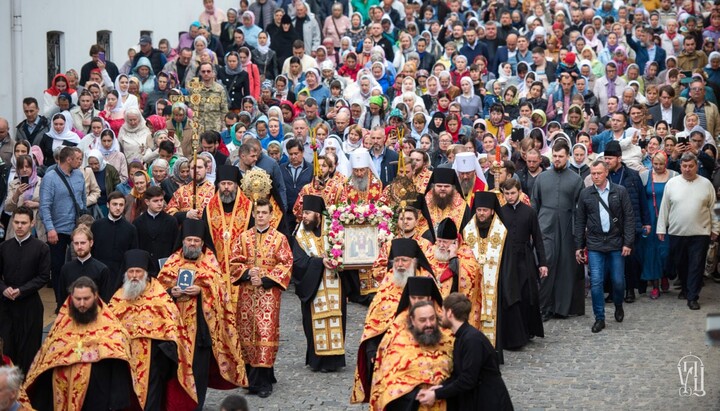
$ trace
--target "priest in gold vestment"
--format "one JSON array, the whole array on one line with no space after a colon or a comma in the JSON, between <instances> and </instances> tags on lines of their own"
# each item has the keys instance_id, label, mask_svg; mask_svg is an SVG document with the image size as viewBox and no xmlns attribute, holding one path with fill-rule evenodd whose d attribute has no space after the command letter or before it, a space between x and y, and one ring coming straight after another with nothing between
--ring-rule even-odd
<instances>
[{"instance_id":1,"label":"priest in gold vestment","mask_svg":"<svg viewBox=\"0 0 720 411\"><path fill-rule=\"evenodd\" d=\"M151 266L150 254L146 250L133 249L126 252L124 258L125 269L123 287L110 299L109 308L129 333L131 354L130 363L137 380L135 391L142 409L155 410L191 411L197 407L197 397L194 378L192 372L192 354L190 350L191 343L182 324L177 306L158 280L149 276L149 270Z\"/></svg>"},{"instance_id":2,"label":"priest in gold vestment","mask_svg":"<svg viewBox=\"0 0 720 411\"><path fill-rule=\"evenodd\" d=\"M354 384L351 396L351 403L367 403L369 399L376 353L381 340L392 323L398 311L399 304L404 291L407 295L405 299L416 301L434 296L440 301L439 291L433 281L422 283L432 285L432 287L413 287L412 284L417 283L416 277L427 277L432 281L433 275L430 265L417 241L413 239L397 238L392 241L385 268L387 272L370 306L366 317L357 358L357 364L354 377ZM410 283L410 287L405 286Z\"/></svg>"},{"instance_id":3,"label":"priest in gold vestment","mask_svg":"<svg viewBox=\"0 0 720 411\"><path fill-rule=\"evenodd\" d=\"M186 218L199 220L202 217L203 211L215 193L215 186L206 178L208 165L206 159L202 156L198 156L195 162L190 164L191 182L178 188L167 205L165 211L169 214L174 216L181 222Z\"/></svg>"},{"instance_id":4,"label":"priest in gold vestment","mask_svg":"<svg viewBox=\"0 0 720 411\"><path fill-rule=\"evenodd\" d=\"M195 379L199 408L202 409L208 387L219 389L230 389L247 385L244 362L240 353L240 342L236 333L235 320L230 307L230 296L223 286L222 277L215 254L205 245L203 239L206 235L206 226L201 220L185 219L182 229L182 246L168 258L158 275L158 280L174 299L179 310L182 323L187 331L192 357L192 369Z\"/></svg>"},{"instance_id":5,"label":"priest in gold vestment","mask_svg":"<svg viewBox=\"0 0 720 411\"><path fill-rule=\"evenodd\" d=\"M88 277L82 276L69 287L70 295L61 308L55 322L29 370L24 388L27 397L20 401L39 411L62 410L119 410L132 406L138 406L136 396L133 392L134 380L130 365L130 337L121 323L99 298L97 285Z\"/></svg>"}]
</instances>

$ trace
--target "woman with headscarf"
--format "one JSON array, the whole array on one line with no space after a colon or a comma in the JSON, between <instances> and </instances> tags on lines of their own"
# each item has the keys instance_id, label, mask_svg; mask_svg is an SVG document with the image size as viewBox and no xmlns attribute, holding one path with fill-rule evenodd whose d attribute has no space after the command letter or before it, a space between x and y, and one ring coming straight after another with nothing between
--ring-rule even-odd
<instances>
[{"instance_id":1,"label":"woman with headscarf","mask_svg":"<svg viewBox=\"0 0 720 411\"><path fill-rule=\"evenodd\" d=\"M121 104L119 105L125 109L128 109L134 107L139 107L139 102L136 96L129 93L129 76L124 74L120 74L115 80L115 89L119 95Z\"/></svg>"},{"instance_id":2,"label":"woman with headscarf","mask_svg":"<svg viewBox=\"0 0 720 411\"><path fill-rule=\"evenodd\" d=\"M361 119L361 126L367 130L370 130L376 127L386 127L385 112L385 98L382 96L371 96L366 110Z\"/></svg>"},{"instance_id":3,"label":"woman with headscarf","mask_svg":"<svg viewBox=\"0 0 720 411\"><path fill-rule=\"evenodd\" d=\"M30 155L20 155L15 159L17 174L10 182L7 191L7 196L4 202L4 211L11 215L10 219L7 225L6 237L11 239L14 235L13 219L12 215L18 207L24 206L30 208L33 212L34 230L38 239L46 242L46 231L41 219L37 218L40 204L40 195L41 177L38 176L38 171L37 166ZM23 178L27 178L27 183L22 182Z\"/></svg>"},{"instance_id":4,"label":"woman with headscarf","mask_svg":"<svg viewBox=\"0 0 720 411\"><path fill-rule=\"evenodd\" d=\"M246 96L250 94L250 89L248 73L244 70L240 64L240 57L237 52L231 51L225 57L225 67L217 69L217 81L221 83L226 89L228 97L228 108L237 113L242 110L242 99Z\"/></svg>"},{"instance_id":5,"label":"woman with headscarf","mask_svg":"<svg viewBox=\"0 0 720 411\"><path fill-rule=\"evenodd\" d=\"M605 65L612 60L616 49L620 44L619 40L616 33L610 32L607 36L604 48L600 53L597 53L597 57L603 65Z\"/></svg>"},{"instance_id":6,"label":"woman with headscarf","mask_svg":"<svg viewBox=\"0 0 720 411\"><path fill-rule=\"evenodd\" d=\"M598 37L595 29L592 24L587 24L582 28L583 38L587 46L591 47L593 51L597 54L601 53L604 47L602 41Z\"/></svg>"},{"instance_id":7,"label":"woman with headscarf","mask_svg":"<svg viewBox=\"0 0 720 411\"><path fill-rule=\"evenodd\" d=\"M338 162L336 166L336 171L340 173L345 177L350 177L352 172L352 168L349 161L347 156L344 152L340 141L338 136L334 135L327 138L324 143L323 147L320 153L321 156L329 152L335 154L338 159Z\"/></svg>"},{"instance_id":8,"label":"woman with headscarf","mask_svg":"<svg viewBox=\"0 0 720 411\"><path fill-rule=\"evenodd\" d=\"M232 8L228 8L226 13L227 17L227 21L221 23L221 30L219 38L224 50L230 49L234 42L234 33L239 24L238 19L238 13L236 9Z\"/></svg>"},{"instance_id":9,"label":"woman with headscarf","mask_svg":"<svg viewBox=\"0 0 720 411\"><path fill-rule=\"evenodd\" d=\"M188 158L182 157L178 157L172 167L172 174L161 183L161 187L165 194L165 201L169 202L176 190L181 186L191 183L190 164Z\"/></svg>"},{"instance_id":10,"label":"woman with headscarf","mask_svg":"<svg viewBox=\"0 0 720 411\"><path fill-rule=\"evenodd\" d=\"M580 54L583 60L581 64L586 60L590 63L591 70L593 75L597 78L604 76L605 72L605 68L603 63L598 59L596 53L592 47L587 44L582 50Z\"/></svg>"},{"instance_id":11,"label":"woman with headscarf","mask_svg":"<svg viewBox=\"0 0 720 411\"><path fill-rule=\"evenodd\" d=\"M104 129L101 134L101 144L97 148L106 163L113 166L118 172L118 176L120 183L126 182L128 178L128 163L124 154L120 150L120 145L113 131L109 129Z\"/></svg>"},{"instance_id":12,"label":"woman with headscarf","mask_svg":"<svg viewBox=\"0 0 720 411\"><path fill-rule=\"evenodd\" d=\"M281 121L276 118L272 118L267 120L267 133L265 137L260 140L262 147L267 150L269 142L276 141L282 143L284 140L284 132Z\"/></svg>"},{"instance_id":13,"label":"woman with headscarf","mask_svg":"<svg viewBox=\"0 0 720 411\"><path fill-rule=\"evenodd\" d=\"M397 49L394 56L393 65L397 71L400 71L401 69L408 60L408 55L412 52L416 52L415 45L411 35L406 32L402 32L399 37L399 40L397 45Z\"/></svg>"},{"instance_id":14,"label":"woman with headscarf","mask_svg":"<svg viewBox=\"0 0 720 411\"><path fill-rule=\"evenodd\" d=\"M720 52L714 51L709 54L708 60L708 64L705 66L704 71L707 75L707 81L715 84L720 86Z\"/></svg>"},{"instance_id":15,"label":"woman with headscarf","mask_svg":"<svg viewBox=\"0 0 720 411\"><path fill-rule=\"evenodd\" d=\"M590 170L586 160L588 151L584 144L576 143L572 148L569 159L568 165L568 169L574 172L580 176L584 181L586 177L590 174Z\"/></svg>"},{"instance_id":16,"label":"woman with headscarf","mask_svg":"<svg viewBox=\"0 0 720 411\"><path fill-rule=\"evenodd\" d=\"M364 20L361 14L355 11L350 18L350 26L346 33L347 36L350 37L352 44L358 45L364 41L366 37L366 28L364 24L363 25Z\"/></svg>"},{"instance_id":17,"label":"woman with headscarf","mask_svg":"<svg viewBox=\"0 0 720 411\"><path fill-rule=\"evenodd\" d=\"M207 55L209 62L214 65L218 65L218 57L215 52L208 47L208 40L202 35L198 35L193 41L193 45L194 49L192 57L192 60L199 64L203 62L202 60L204 55Z\"/></svg>"},{"instance_id":18,"label":"woman with headscarf","mask_svg":"<svg viewBox=\"0 0 720 411\"><path fill-rule=\"evenodd\" d=\"M437 140L440 134L446 130L445 125L446 116L443 112L436 111L432 116L428 125L427 128L433 137L434 141L438 141Z\"/></svg>"},{"instance_id":19,"label":"woman with headscarf","mask_svg":"<svg viewBox=\"0 0 720 411\"><path fill-rule=\"evenodd\" d=\"M539 151L541 155L551 161L551 151L547 140L545 131L541 128L535 126L530 132L529 136L533 139L534 143L533 148Z\"/></svg>"},{"instance_id":20,"label":"woman with headscarf","mask_svg":"<svg viewBox=\"0 0 720 411\"><path fill-rule=\"evenodd\" d=\"M258 44L258 36L262 29L255 24L255 14L249 10L242 13L241 20L241 24L240 28L245 35L245 41L252 47L256 48Z\"/></svg>"},{"instance_id":21,"label":"woman with headscarf","mask_svg":"<svg viewBox=\"0 0 720 411\"><path fill-rule=\"evenodd\" d=\"M265 31L261 31L258 35L258 44L256 49L251 52L252 61L257 65L261 79L275 79L278 74L278 61L276 52L270 48L272 42L269 34Z\"/></svg>"},{"instance_id":22,"label":"woman with headscarf","mask_svg":"<svg viewBox=\"0 0 720 411\"><path fill-rule=\"evenodd\" d=\"M134 182L132 188L126 198L125 211L124 215L128 222L132 223L138 216L147 211L147 207L144 200L144 193L150 185L151 179L145 169L137 172L129 178ZM142 182L144 179L144 185Z\"/></svg>"},{"instance_id":23,"label":"woman with headscarf","mask_svg":"<svg viewBox=\"0 0 720 411\"><path fill-rule=\"evenodd\" d=\"M214 184L216 179L217 164L214 157L211 153L207 152L202 152L197 155L205 158L208 165L206 168L206 179Z\"/></svg>"},{"instance_id":24,"label":"woman with headscarf","mask_svg":"<svg viewBox=\"0 0 720 411\"><path fill-rule=\"evenodd\" d=\"M48 118L61 111L57 103L57 98L61 93L66 92L70 94L71 96L72 103L76 104L78 100L77 90L71 89L66 75L61 73L56 75L53 79L51 87L44 91L44 102L42 114Z\"/></svg>"},{"instance_id":25,"label":"woman with headscarf","mask_svg":"<svg viewBox=\"0 0 720 411\"><path fill-rule=\"evenodd\" d=\"M565 134L570 138L571 142L575 142L578 133L583 130L584 126L584 112L583 108L578 105L571 105L566 116L565 120L562 124L562 129Z\"/></svg>"},{"instance_id":26,"label":"woman with headscarf","mask_svg":"<svg viewBox=\"0 0 720 411\"><path fill-rule=\"evenodd\" d=\"M169 136L174 138L180 141L181 154L188 155L192 152L192 129L188 120L188 108L183 102L177 102L172 105L172 117L166 121L166 126Z\"/></svg>"},{"instance_id":27,"label":"woman with headscarf","mask_svg":"<svg viewBox=\"0 0 720 411\"><path fill-rule=\"evenodd\" d=\"M260 98L260 88L261 80L259 70L256 64L253 63L250 50L246 47L241 47L238 53L240 64L243 70L247 73L248 77L250 95L253 96L256 100Z\"/></svg>"},{"instance_id":28,"label":"woman with headscarf","mask_svg":"<svg viewBox=\"0 0 720 411\"><path fill-rule=\"evenodd\" d=\"M459 115L453 113L448 115L445 119L445 131L450 134L453 140L453 145L459 141L459 135L462 124L461 120Z\"/></svg>"},{"instance_id":29,"label":"woman with headscarf","mask_svg":"<svg viewBox=\"0 0 720 411\"><path fill-rule=\"evenodd\" d=\"M483 117L488 118L489 114L489 110L491 106L495 103L499 103L501 98L502 90L502 84L497 80L492 80L487 83L485 96L483 97L483 101L482 105L483 109Z\"/></svg>"},{"instance_id":30,"label":"woman with headscarf","mask_svg":"<svg viewBox=\"0 0 720 411\"><path fill-rule=\"evenodd\" d=\"M615 63L617 70L617 76L623 76L629 64L628 59L627 49L623 46L619 46L615 48L615 51L611 62Z\"/></svg>"},{"instance_id":31,"label":"woman with headscarf","mask_svg":"<svg viewBox=\"0 0 720 411\"><path fill-rule=\"evenodd\" d=\"M284 14L281 19L281 29L273 37L270 48L276 52L277 58L278 66L282 67L286 59L292 56L292 44L300 38L292 25L292 20L290 16L286 14Z\"/></svg>"},{"instance_id":32,"label":"woman with headscarf","mask_svg":"<svg viewBox=\"0 0 720 411\"><path fill-rule=\"evenodd\" d=\"M107 202L107 195L111 192L115 191L115 187L121 183L119 173L116 168L105 161L104 157L100 151L96 149L90 149L85 156L88 167L92 170L96 181L100 189L100 195L96 203L104 217L108 215Z\"/></svg>"},{"instance_id":33,"label":"woman with headscarf","mask_svg":"<svg viewBox=\"0 0 720 411\"><path fill-rule=\"evenodd\" d=\"M153 144L151 132L146 125L141 113L136 107L125 111L125 122L121 128L118 137L119 142L126 157L129 162L136 160L141 161L145 155L151 148Z\"/></svg>"},{"instance_id":34,"label":"woman with headscarf","mask_svg":"<svg viewBox=\"0 0 720 411\"><path fill-rule=\"evenodd\" d=\"M53 156L53 152L57 147L64 146L77 146L80 142L80 137L75 133L71 131L73 126L71 116L67 111L53 115L51 121L51 125L48 132L42 138L39 145L42 150L44 157L44 165L49 166L55 164L55 160Z\"/></svg>"},{"instance_id":35,"label":"woman with headscarf","mask_svg":"<svg viewBox=\"0 0 720 411\"><path fill-rule=\"evenodd\" d=\"M482 112L483 107L481 98L475 94L472 79L469 77L461 77L460 82L461 94L454 101L460 103L462 110L463 124L471 124Z\"/></svg>"}]
</instances>

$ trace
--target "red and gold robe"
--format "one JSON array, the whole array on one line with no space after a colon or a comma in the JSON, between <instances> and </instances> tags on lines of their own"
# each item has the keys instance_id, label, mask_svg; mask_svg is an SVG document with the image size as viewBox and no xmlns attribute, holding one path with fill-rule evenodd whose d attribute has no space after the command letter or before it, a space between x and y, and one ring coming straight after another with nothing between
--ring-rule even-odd
<instances>
[{"instance_id":1,"label":"red and gold robe","mask_svg":"<svg viewBox=\"0 0 720 411\"><path fill-rule=\"evenodd\" d=\"M343 192L341 198L341 202L344 202L348 204L356 203L361 203L368 204L372 202L377 202L380 198L383 192L383 187L380 181L373 173L369 173L370 182L369 182L367 191L362 192L357 190L351 183L352 177L346 180L343 186Z\"/></svg>"},{"instance_id":2,"label":"red and gold robe","mask_svg":"<svg viewBox=\"0 0 720 411\"><path fill-rule=\"evenodd\" d=\"M404 311L395 318L379 345L375 363L375 367L370 398L370 410L377 411L382 411L390 402L407 394L419 386L426 388L440 384L449 377L453 363L452 357L454 340L448 330L441 329L441 339L438 345L430 347L425 347L418 345L407 326L409 311ZM446 402L440 399L431 406L420 405L419 410L427 410L442 411L446 409Z\"/></svg>"},{"instance_id":3,"label":"red and gold robe","mask_svg":"<svg viewBox=\"0 0 720 411\"><path fill-rule=\"evenodd\" d=\"M216 257L220 265L223 276L223 283L226 291L231 291L232 302L237 302L237 288L232 286L231 273L230 256L234 242L239 238L241 233L248 229L250 219L252 210L252 203L239 188L237 192L232 213L225 213L218 191L211 199L205 210L210 235L213 241Z\"/></svg>"},{"instance_id":4,"label":"red and gold robe","mask_svg":"<svg viewBox=\"0 0 720 411\"><path fill-rule=\"evenodd\" d=\"M183 257L182 250L178 250L169 257L158 275L158 279L164 288L168 289L176 286L178 273L181 268L185 268L196 271L193 285L197 285L202 289L200 301L202 311L210 333L212 341L213 360L217 363L222 380L210 378L209 384L210 388L227 389L239 386L247 386L247 381L244 362L240 354L240 342L235 330L235 318L229 306L230 296L222 285L222 274L219 269L220 265L211 250L205 249L198 260L187 260ZM197 331L197 318L198 302L196 297L186 299L180 298L176 300L180 315L190 341L189 350L194 356Z\"/></svg>"},{"instance_id":5,"label":"red and gold robe","mask_svg":"<svg viewBox=\"0 0 720 411\"><path fill-rule=\"evenodd\" d=\"M193 185L191 183L179 187L167 205L165 210L168 214L173 215L179 212L186 212L193 209ZM197 186L197 197L196 208L201 214L215 194L215 186L209 181L207 180Z\"/></svg>"},{"instance_id":6,"label":"red and gold robe","mask_svg":"<svg viewBox=\"0 0 720 411\"><path fill-rule=\"evenodd\" d=\"M461 194L456 192L452 200L451 204L447 206L444 210L436 206L435 206L432 195L432 191L425 194L425 199L427 207L427 210L432 221L433 227L430 227L429 223L423 216L419 216L416 231L420 233L425 233L428 229L432 229L434 234L437 225L444 219L448 217L454 221L459 231L462 227L463 219L465 218L466 212L469 209Z\"/></svg>"},{"instance_id":7,"label":"red and gold robe","mask_svg":"<svg viewBox=\"0 0 720 411\"><path fill-rule=\"evenodd\" d=\"M418 174L412 177L415 184L418 193L425 193L431 177L432 175L432 171L426 168Z\"/></svg>"},{"instance_id":8,"label":"red and gold robe","mask_svg":"<svg viewBox=\"0 0 720 411\"><path fill-rule=\"evenodd\" d=\"M69 315L70 296L61 308L55 321L29 371L23 388L28 398L23 398L21 402L27 406L30 406L29 397L53 395L54 410L82 410L90 381L92 364L107 359L115 359L128 362L128 367L132 370L131 365L130 336L121 323L99 298L97 320L85 325L77 324ZM52 370L52 393L35 391L33 385L42 374ZM137 386L135 375L133 373L133 386Z\"/></svg>"},{"instance_id":9,"label":"red and gold robe","mask_svg":"<svg viewBox=\"0 0 720 411\"><path fill-rule=\"evenodd\" d=\"M273 227L269 227L264 233L260 233L254 228L244 231L233 246L232 253L233 281L237 282L247 270L257 266L260 270L260 277L266 277L278 285L267 289L261 286L254 286L248 281L239 283L239 297L236 312L238 331L242 347L243 358L253 367L273 367L279 346L280 305L282 292L289 285L293 259L287 238Z\"/></svg>"},{"instance_id":10,"label":"red and gold robe","mask_svg":"<svg viewBox=\"0 0 720 411\"><path fill-rule=\"evenodd\" d=\"M179 311L169 294L157 280L150 279L144 292L136 300L127 300L123 298L123 289L118 290L113 297L109 305L109 310L114 313L130 335L130 363L137 380L135 390L142 409L146 405L151 364L151 350L152 340L171 341L177 345L178 364L175 383L179 383L184 391L182 396L178 396L172 401L174 411L187 410L192 410L197 407L197 399L195 382L192 370L192 361L191 342L182 324ZM185 407L178 410L178 406ZM169 382L168 386L174 383Z\"/></svg>"},{"instance_id":11,"label":"red and gold robe","mask_svg":"<svg viewBox=\"0 0 720 411\"><path fill-rule=\"evenodd\" d=\"M324 200L326 207L340 203L342 199L344 179L337 173L332 178L328 179L322 189L318 189L312 182L302 187L299 193L296 201L293 207L293 213L296 218L297 222L302 221L303 197L308 194L321 196Z\"/></svg>"},{"instance_id":12,"label":"red and gold robe","mask_svg":"<svg viewBox=\"0 0 720 411\"><path fill-rule=\"evenodd\" d=\"M458 287L457 291L463 294L469 299L472 304L471 312L468 319L468 323L479 329L481 324L480 317L482 298L482 273L481 268L471 249L465 245L460 245L457 250L459 271L458 276ZM453 281L453 275L449 268L449 263L438 261L434 256L432 251L426 254L435 274L442 297L445 298L450 295Z\"/></svg>"},{"instance_id":13,"label":"red and gold robe","mask_svg":"<svg viewBox=\"0 0 720 411\"><path fill-rule=\"evenodd\" d=\"M366 341L377 336L381 335L386 332L392 323L395 317L400 299L404 288L395 284L392 280L392 274L388 276L383 275L385 278L381 283L376 294L369 307L366 316L357 357L357 363L354 375L354 383L351 395L351 403L366 403L369 401L370 387L367 383L367 378L366 362L367 362L365 345ZM432 277L427 271L420 269L415 275L422 276ZM387 271L387 265L384 270Z\"/></svg>"}]
</instances>

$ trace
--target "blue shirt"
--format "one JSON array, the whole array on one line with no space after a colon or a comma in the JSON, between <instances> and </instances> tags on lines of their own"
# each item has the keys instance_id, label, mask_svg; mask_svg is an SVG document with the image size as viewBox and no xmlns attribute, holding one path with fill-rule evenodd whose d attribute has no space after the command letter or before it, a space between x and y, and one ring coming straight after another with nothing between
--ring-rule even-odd
<instances>
[{"instance_id":1,"label":"blue shirt","mask_svg":"<svg viewBox=\"0 0 720 411\"><path fill-rule=\"evenodd\" d=\"M610 216L608 212L602 204L598 203L599 210L599 214L601 222L602 229L604 233L608 233L610 230ZM595 187L601 199L609 208L609 192L610 182L606 180L606 185L604 189L600 189L596 184Z\"/></svg>"},{"instance_id":2,"label":"blue shirt","mask_svg":"<svg viewBox=\"0 0 720 411\"><path fill-rule=\"evenodd\" d=\"M54 230L58 233L65 234L71 234L76 224L77 216L75 206L75 201L81 210L86 209L86 203L85 182L83 174L79 169L75 169L67 176L59 166L48 172L47 172L42 180L40 190L40 216L48 232ZM73 191L74 199L70 196L67 188L58 174L62 172Z\"/></svg>"},{"instance_id":3,"label":"blue shirt","mask_svg":"<svg viewBox=\"0 0 720 411\"><path fill-rule=\"evenodd\" d=\"M647 49L648 55L648 61L651 62L655 61L655 57L657 48L657 46L653 45L653 47Z\"/></svg>"},{"instance_id":4,"label":"blue shirt","mask_svg":"<svg viewBox=\"0 0 720 411\"><path fill-rule=\"evenodd\" d=\"M370 149L370 154L373 164L374 169L377 171L377 175L381 175L382 162L384 158L385 152L385 147L382 152L379 156L375 157L374 152Z\"/></svg>"}]
</instances>

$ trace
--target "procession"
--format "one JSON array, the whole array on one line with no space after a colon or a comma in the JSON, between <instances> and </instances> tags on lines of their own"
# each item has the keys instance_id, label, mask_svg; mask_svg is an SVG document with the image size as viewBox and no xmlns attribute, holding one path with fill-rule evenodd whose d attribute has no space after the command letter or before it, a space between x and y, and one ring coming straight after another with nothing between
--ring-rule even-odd
<instances>
[{"instance_id":1,"label":"procession","mask_svg":"<svg viewBox=\"0 0 720 411\"><path fill-rule=\"evenodd\" d=\"M634 407L710 409L720 394L716 383L720 354L712 345L713 312L720 311L718 143L720 136L720 2L602 2L441 0L241 1L238 6L203 0L197 18L174 40L143 35L113 64L104 44L90 44L88 63L51 73L46 91L21 98L23 120L11 128L9 108L0 117L0 325L0 410L248 410L252 409L473 410Z\"/></svg>"}]
</instances>

